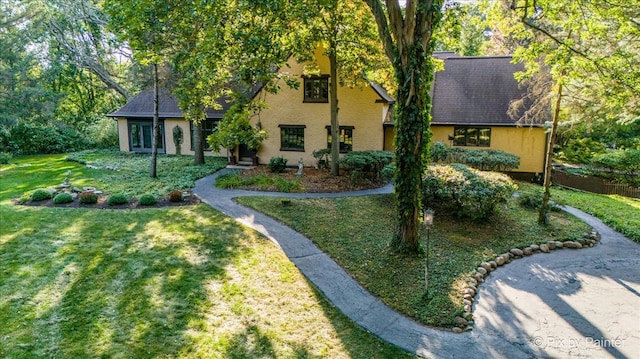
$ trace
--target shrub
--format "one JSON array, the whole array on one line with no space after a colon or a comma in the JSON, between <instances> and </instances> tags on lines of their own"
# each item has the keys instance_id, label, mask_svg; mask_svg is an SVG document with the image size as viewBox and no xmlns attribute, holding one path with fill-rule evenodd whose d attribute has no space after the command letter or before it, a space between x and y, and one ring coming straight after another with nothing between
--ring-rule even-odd
<instances>
[{"instance_id":1,"label":"shrub","mask_svg":"<svg viewBox=\"0 0 640 359\"><path fill-rule=\"evenodd\" d=\"M363 179L368 179L378 183L383 183L383 178L382 171L384 167L392 162L394 158L393 152L387 151L353 151L346 154L339 160L344 169L350 172L351 178L354 184Z\"/></svg>"},{"instance_id":2,"label":"shrub","mask_svg":"<svg viewBox=\"0 0 640 359\"><path fill-rule=\"evenodd\" d=\"M150 206L155 204L156 202L156 197L150 194L145 194L141 196L139 200L139 204L143 206Z\"/></svg>"},{"instance_id":3,"label":"shrub","mask_svg":"<svg viewBox=\"0 0 640 359\"><path fill-rule=\"evenodd\" d=\"M183 195L182 191L178 190L174 190L170 192L169 191L168 200L171 202L182 202L183 200Z\"/></svg>"},{"instance_id":4,"label":"shrub","mask_svg":"<svg viewBox=\"0 0 640 359\"><path fill-rule=\"evenodd\" d=\"M425 175L423 182L423 203L428 206L432 206L436 201L450 205L459 216L464 216L476 219L484 219L489 217L493 214L498 203L504 202L511 197L517 188L511 179L506 175L494 172L479 171L462 164L453 164L451 165L439 165L431 166Z\"/></svg>"},{"instance_id":5,"label":"shrub","mask_svg":"<svg viewBox=\"0 0 640 359\"><path fill-rule=\"evenodd\" d=\"M60 193L56 195L53 199L53 202L56 204L62 204L69 203L73 202L73 198L71 194L66 192L64 193Z\"/></svg>"},{"instance_id":6,"label":"shrub","mask_svg":"<svg viewBox=\"0 0 640 359\"><path fill-rule=\"evenodd\" d=\"M618 171L628 175L632 175L636 172L640 172L640 150L630 149L628 150L610 150L598 155L594 156L590 163L594 166L601 167L613 172L614 171Z\"/></svg>"},{"instance_id":7,"label":"shrub","mask_svg":"<svg viewBox=\"0 0 640 359\"><path fill-rule=\"evenodd\" d=\"M123 194L115 194L110 196L107 202L109 206L115 205L119 205L128 203L128 201L127 197Z\"/></svg>"},{"instance_id":8,"label":"shrub","mask_svg":"<svg viewBox=\"0 0 640 359\"><path fill-rule=\"evenodd\" d=\"M89 191L86 191L81 193L78 197L79 198L79 202L83 204L94 204L98 202L98 197L99 196L94 193Z\"/></svg>"},{"instance_id":9,"label":"shrub","mask_svg":"<svg viewBox=\"0 0 640 359\"><path fill-rule=\"evenodd\" d=\"M520 206L532 210L538 210L542 207L543 194L541 190L536 192L528 192L520 194L519 202ZM548 205L549 210L555 211L559 211L562 209L554 202L549 200Z\"/></svg>"},{"instance_id":10,"label":"shrub","mask_svg":"<svg viewBox=\"0 0 640 359\"><path fill-rule=\"evenodd\" d=\"M321 149L313 152L313 157L316 159L317 163L317 167L320 169L327 169L330 167L330 163L331 149L327 148L323 149Z\"/></svg>"},{"instance_id":11,"label":"shrub","mask_svg":"<svg viewBox=\"0 0 640 359\"><path fill-rule=\"evenodd\" d=\"M279 178L274 178L273 183L276 189L276 191L280 192L284 192L288 193L300 190L302 186L299 180L290 181L285 179Z\"/></svg>"},{"instance_id":12,"label":"shrub","mask_svg":"<svg viewBox=\"0 0 640 359\"><path fill-rule=\"evenodd\" d=\"M228 189L233 188L237 188L244 184L238 172L229 173L219 176L216 180L215 185L220 188Z\"/></svg>"},{"instance_id":13,"label":"shrub","mask_svg":"<svg viewBox=\"0 0 640 359\"><path fill-rule=\"evenodd\" d=\"M92 143L92 147L97 148L114 148L118 146L118 136L117 123L110 118L105 117L88 126L83 132L84 136Z\"/></svg>"},{"instance_id":14,"label":"shrub","mask_svg":"<svg viewBox=\"0 0 640 359\"><path fill-rule=\"evenodd\" d=\"M88 142L83 135L71 127L60 125L59 126L48 124L30 123L22 122L11 128L9 142L6 147L17 153L24 154L41 154L71 152L86 148L88 146Z\"/></svg>"},{"instance_id":15,"label":"shrub","mask_svg":"<svg viewBox=\"0 0 640 359\"><path fill-rule=\"evenodd\" d=\"M288 160L282 157L272 157L269 162L268 166L271 172L274 173L280 173L284 172L287 166L287 164Z\"/></svg>"},{"instance_id":16,"label":"shrub","mask_svg":"<svg viewBox=\"0 0 640 359\"><path fill-rule=\"evenodd\" d=\"M395 172L395 163L391 163L384 166L381 172L381 177L384 182L388 182L392 180Z\"/></svg>"},{"instance_id":17,"label":"shrub","mask_svg":"<svg viewBox=\"0 0 640 359\"><path fill-rule=\"evenodd\" d=\"M441 142L437 142L430 148L430 157L433 162L450 163L461 163L483 171L496 171L503 172L512 170L520 166L520 160L519 156L498 150L480 150L461 148L457 147L453 148L448 147Z\"/></svg>"},{"instance_id":18,"label":"shrub","mask_svg":"<svg viewBox=\"0 0 640 359\"><path fill-rule=\"evenodd\" d=\"M559 158L570 163L584 164L588 164L595 155L605 152L605 146L601 142L588 138L582 138L578 139L571 139L559 154Z\"/></svg>"},{"instance_id":19,"label":"shrub","mask_svg":"<svg viewBox=\"0 0 640 359\"><path fill-rule=\"evenodd\" d=\"M451 153L450 148L441 142L434 142L430 149L430 157L433 162L449 162L450 157Z\"/></svg>"},{"instance_id":20,"label":"shrub","mask_svg":"<svg viewBox=\"0 0 640 359\"><path fill-rule=\"evenodd\" d=\"M9 164L12 157L11 153L4 152L0 152L0 165L7 164Z\"/></svg>"},{"instance_id":21,"label":"shrub","mask_svg":"<svg viewBox=\"0 0 640 359\"><path fill-rule=\"evenodd\" d=\"M31 196L31 200L36 202L41 201L47 200L52 198L52 196L51 192L45 189L38 189L33 192Z\"/></svg>"}]
</instances>

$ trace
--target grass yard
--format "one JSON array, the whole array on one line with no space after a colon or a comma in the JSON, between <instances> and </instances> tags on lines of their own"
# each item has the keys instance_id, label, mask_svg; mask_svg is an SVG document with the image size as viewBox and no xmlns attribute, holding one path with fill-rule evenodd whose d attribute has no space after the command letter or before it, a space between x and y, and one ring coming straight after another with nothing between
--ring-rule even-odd
<instances>
[{"instance_id":1,"label":"grass yard","mask_svg":"<svg viewBox=\"0 0 640 359\"><path fill-rule=\"evenodd\" d=\"M180 163L180 158L160 156L159 180L144 179L148 169L147 156L120 157L98 152L81 154L101 167L113 160L119 164L119 171L89 168L76 162L65 161L65 155L17 157L10 166L0 167L0 336L0 357L17 358L55 357L60 358L100 357L129 358L251 358L255 357L280 358L394 358L410 356L359 328L328 303L304 278L280 250L255 232L238 226L235 222L203 204L183 207L133 210L103 210L15 206L11 200L37 188L57 185L63 181L66 171L71 170L71 181L78 186L95 186L109 193L124 192L131 196L154 191L162 192L187 184L200 174L202 169ZM177 169L168 179L170 166Z\"/></svg>"},{"instance_id":2,"label":"grass yard","mask_svg":"<svg viewBox=\"0 0 640 359\"><path fill-rule=\"evenodd\" d=\"M585 212L596 216L606 224L635 241L640 243L640 199L625 197L614 195L605 195L585 192L554 187L552 191L552 199L556 200L562 203L566 203Z\"/></svg>"},{"instance_id":3,"label":"grass yard","mask_svg":"<svg viewBox=\"0 0 640 359\"><path fill-rule=\"evenodd\" d=\"M515 199L503 206L493 220L480 223L459 219L436 207L435 218L430 237L430 301L423 299L425 257L406 257L393 254L387 247L393 232L394 211L392 195L331 199L291 199L291 206L282 206L280 198L248 197L237 199L240 203L255 208L280 220L306 235L335 260L360 283L390 306L425 324L438 327L450 327L454 325L454 317L463 313L462 296L459 292L469 275L484 261L490 260L514 247L520 247L553 239L568 240L582 236L590 227L571 216L557 212L552 213L550 226L545 228L536 224L537 212L521 208ZM535 187L521 183L521 191L536 191Z\"/></svg>"}]
</instances>

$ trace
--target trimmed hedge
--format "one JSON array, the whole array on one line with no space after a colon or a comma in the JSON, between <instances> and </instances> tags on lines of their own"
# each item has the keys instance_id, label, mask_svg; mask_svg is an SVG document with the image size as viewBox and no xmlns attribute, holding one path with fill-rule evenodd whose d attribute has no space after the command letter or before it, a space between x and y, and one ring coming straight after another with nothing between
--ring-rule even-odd
<instances>
[{"instance_id":1,"label":"trimmed hedge","mask_svg":"<svg viewBox=\"0 0 640 359\"><path fill-rule=\"evenodd\" d=\"M31 196L31 200L35 202L41 201L48 200L52 198L52 193L49 191L45 189L36 189L32 194Z\"/></svg>"},{"instance_id":2,"label":"trimmed hedge","mask_svg":"<svg viewBox=\"0 0 640 359\"><path fill-rule=\"evenodd\" d=\"M383 172L385 167L393 162L394 158L394 153L389 151L353 151L347 153L339 160L344 169L350 172L351 180L354 185L363 179L368 179L382 184L388 177L388 170Z\"/></svg>"},{"instance_id":3,"label":"trimmed hedge","mask_svg":"<svg viewBox=\"0 0 640 359\"><path fill-rule=\"evenodd\" d=\"M511 197L517 188L513 181L506 175L500 173L480 171L461 164L454 164L450 165L436 165L430 166L423 179L423 203L427 206L433 206L436 202L450 207L458 216L476 219L484 219L490 217L495 211L497 205Z\"/></svg>"},{"instance_id":4,"label":"trimmed hedge","mask_svg":"<svg viewBox=\"0 0 640 359\"><path fill-rule=\"evenodd\" d=\"M156 204L156 199L153 195L149 194L145 194L141 196L139 200L139 204L143 206L150 206Z\"/></svg>"},{"instance_id":5,"label":"trimmed hedge","mask_svg":"<svg viewBox=\"0 0 640 359\"><path fill-rule=\"evenodd\" d=\"M127 197L123 194L115 194L111 196L110 196L107 202L109 206L116 205L120 205L128 203L128 201Z\"/></svg>"},{"instance_id":6,"label":"trimmed hedge","mask_svg":"<svg viewBox=\"0 0 640 359\"><path fill-rule=\"evenodd\" d=\"M64 204L73 202L73 198L71 194L67 193L59 193L53 198L53 202L56 204Z\"/></svg>"},{"instance_id":7,"label":"trimmed hedge","mask_svg":"<svg viewBox=\"0 0 640 359\"><path fill-rule=\"evenodd\" d=\"M440 163L461 163L483 171L493 171L504 172L513 170L520 166L520 160L519 156L498 150L479 150L463 148L450 148L440 142L436 142L431 146L430 153L432 161Z\"/></svg>"}]
</instances>

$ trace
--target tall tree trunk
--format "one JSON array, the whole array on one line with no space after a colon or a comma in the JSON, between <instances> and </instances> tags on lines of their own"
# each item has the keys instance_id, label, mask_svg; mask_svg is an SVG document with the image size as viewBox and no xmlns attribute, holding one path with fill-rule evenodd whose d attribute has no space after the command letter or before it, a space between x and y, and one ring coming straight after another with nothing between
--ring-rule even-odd
<instances>
[{"instance_id":1,"label":"tall tree trunk","mask_svg":"<svg viewBox=\"0 0 640 359\"><path fill-rule=\"evenodd\" d=\"M158 76L158 67L156 62L153 65L154 99L154 112L153 116L152 133L152 148L151 153L150 176L152 178L157 178L157 160L158 144L160 136L159 129L159 99Z\"/></svg>"},{"instance_id":2,"label":"tall tree trunk","mask_svg":"<svg viewBox=\"0 0 640 359\"><path fill-rule=\"evenodd\" d=\"M422 175L426 167L426 145L430 139L430 132L429 128L431 103L429 92L434 69L421 44L415 43L404 55L411 60L402 61L400 55L396 61L401 63L394 64L399 85L396 104L395 124L396 168L395 177L396 227L394 237L391 244L396 251L408 253L419 253L419 223L422 186Z\"/></svg>"},{"instance_id":3,"label":"tall tree trunk","mask_svg":"<svg viewBox=\"0 0 640 359\"><path fill-rule=\"evenodd\" d=\"M553 149L557 134L557 129L559 118L561 101L562 97L563 85L560 83L557 90L555 106L553 115L551 131L549 135L545 164L544 180L543 187L543 197L541 207L539 211L538 223L546 225L548 222L548 205L550 198L551 175L552 169L552 165Z\"/></svg>"},{"instance_id":4,"label":"tall tree trunk","mask_svg":"<svg viewBox=\"0 0 640 359\"><path fill-rule=\"evenodd\" d=\"M198 120L193 122L194 128L194 145L193 143L194 151L194 163L197 165L201 165L205 163L204 152L204 147L203 130L202 121Z\"/></svg>"},{"instance_id":5,"label":"tall tree trunk","mask_svg":"<svg viewBox=\"0 0 640 359\"><path fill-rule=\"evenodd\" d=\"M395 196L396 212L396 229L391 244L397 251L413 253L419 252L418 236L422 174L426 165L426 148L430 140L429 119L431 102L429 91L433 77L433 67L430 60L433 48L431 39L434 29L438 22L440 10L443 4L443 0L405 0L402 6L399 0L386 0L383 5L382 0L364 0L370 8L378 26L378 31L387 56L393 64L398 85L398 91L395 116L396 146Z\"/></svg>"},{"instance_id":6,"label":"tall tree trunk","mask_svg":"<svg viewBox=\"0 0 640 359\"><path fill-rule=\"evenodd\" d=\"M329 59L330 61L330 100L331 134L331 175L335 176L339 175L339 153L340 146L339 135L338 106L338 100L337 91L338 87L337 66L336 46L335 41L330 41Z\"/></svg>"}]
</instances>

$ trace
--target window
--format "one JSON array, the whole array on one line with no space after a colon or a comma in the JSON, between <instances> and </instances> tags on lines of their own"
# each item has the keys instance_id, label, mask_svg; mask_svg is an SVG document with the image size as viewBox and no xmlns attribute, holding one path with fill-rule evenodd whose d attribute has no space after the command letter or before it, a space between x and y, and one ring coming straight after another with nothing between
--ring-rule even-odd
<instances>
[{"instance_id":1,"label":"window","mask_svg":"<svg viewBox=\"0 0 640 359\"><path fill-rule=\"evenodd\" d=\"M149 120L142 120L140 121L130 121L128 122L130 150L134 152L151 152L152 146L153 122ZM160 136L158 146L158 153L164 153L164 128L163 123L159 123L159 128Z\"/></svg>"},{"instance_id":2,"label":"window","mask_svg":"<svg viewBox=\"0 0 640 359\"><path fill-rule=\"evenodd\" d=\"M280 125L281 137L281 151L304 151L304 130L306 126L302 125Z\"/></svg>"},{"instance_id":3,"label":"window","mask_svg":"<svg viewBox=\"0 0 640 359\"><path fill-rule=\"evenodd\" d=\"M328 76L319 77L314 77L304 78L304 102L328 103Z\"/></svg>"},{"instance_id":4,"label":"window","mask_svg":"<svg viewBox=\"0 0 640 359\"><path fill-rule=\"evenodd\" d=\"M339 126L340 153L344 153L349 152L353 150L353 132L354 126ZM331 148L332 137L331 136L331 126L326 126L327 132L327 147Z\"/></svg>"},{"instance_id":5,"label":"window","mask_svg":"<svg viewBox=\"0 0 640 359\"><path fill-rule=\"evenodd\" d=\"M453 146L469 146L488 147L490 146L491 130L490 128L461 127L454 127L454 133Z\"/></svg>"},{"instance_id":6,"label":"window","mask_svg":"<svg viewBox=\"0 0 640 359\"><path fill-rule=\"evenodd\" d=\"M212 120L209 119L202 121L202 138L204 146L204 151L211 151L211 148L208 142L206 141L207 137L213 133L219 124L219 120ZM194 146L195 140L195 130L196 126L194 126L193 122L190 122L191 142L191 150L195 150Z\"/></svg>"}]
</instances>

